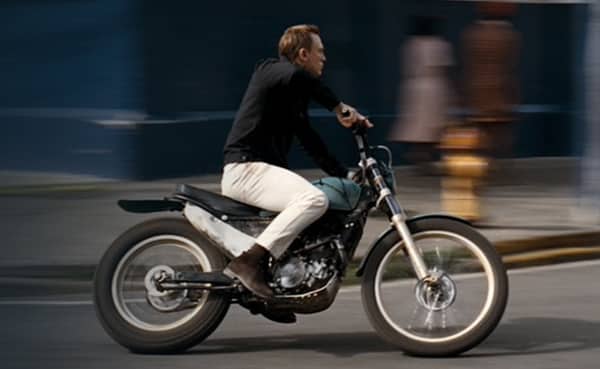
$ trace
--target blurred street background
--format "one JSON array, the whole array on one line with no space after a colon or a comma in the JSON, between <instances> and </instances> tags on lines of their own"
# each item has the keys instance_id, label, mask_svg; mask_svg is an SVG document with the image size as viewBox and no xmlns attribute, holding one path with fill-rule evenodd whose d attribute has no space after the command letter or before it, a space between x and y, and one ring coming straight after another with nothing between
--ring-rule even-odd
<instances>
[{"instance_id":1,"label":"blurred street background","mask_svg":"<svg viewBox=\"0 0 600 369\"><path fill-rule=\"evenodd\" d=\"M0 133L0 196L3 232L1 264L95 263L112 238L139 219L121 212L114 204L118 197L146 198L168 196L175 183L187 181L219 192L223 144L256 61L276 54L277 39L287 26L301 22L319 24L328 57L324 78L343 100L366 112L377 126L369 132L372 143L391 145L401 199L413 213L445 211L477 222L483 229L537 228L553 234L565 231L590 231L600 226L599 163L600 121L597 105L600 65L598 11L596 4L578 1L492 2L453 1L353 1L307 2L293 11L285 11L276 1L211 3L187 1L167 6L162 1L4 1L1 6L3 56L0 60ZM357 155L351 134L338 126L332 114L316 106L310 111L313 123L335 154L348 166L356 167ZM420 170L422 163L412 160L411 149L421 138L402 136L402 131L422 131L433 120L437 130L427 144L433 148L432 170ZM293 148L290 165L316 179L323 175L301 149ZM446 46L438 51L425 44L435 38ZM501 232L504 238L523 238L513 230ZM53 222L63 223L66 231L58 231ZM542 207L529 203L538 197ZM432 94L421 85L433 85ZM420 111L438 112L423 117ZM511 201L495 201L507 195ZM100 194L104 202L93 200Z\"/></svg>"},{"instance_id":2,"label":"blurred street background","mask_svg":"<svg viewBox=\"0 0 600 369\"><path fill-rule=\"evenodd\" d=\"M155 179L221 172L223 143L254 66L259 59L276 56L276 44L283 30L292 23L313 23L320 26L328 58L324 79L343 99L366 112L378 126L371 133L374 142L383 142L396 115L401 75L399 50L409 37L413 15L428 14L444 17L443 35L455 49L456 79L461 79L461 38L466 28L479 16L474 2L436 1L307 1L290 11L276 1L231 1L217 2L179 1L176 6L153 0L55 1L6 0L0 6L2 57L0 61L0 116L2 120L0 139L0 170L57 172L123 179ZM511 20L522 36L518 72L520 91L514 153L516 157L580 156L586 130L582 113L584 98L584 60L590 5L581 2L547 5L544 1L520 5ZM357 164L351 136L342 132L330 114L319 109L312 110L313 124L347 165ZM298 152L293 156L292 167L315 167L311 160ZM393 150L401 165L402 145Z\"/></svg>"}]
</instances>

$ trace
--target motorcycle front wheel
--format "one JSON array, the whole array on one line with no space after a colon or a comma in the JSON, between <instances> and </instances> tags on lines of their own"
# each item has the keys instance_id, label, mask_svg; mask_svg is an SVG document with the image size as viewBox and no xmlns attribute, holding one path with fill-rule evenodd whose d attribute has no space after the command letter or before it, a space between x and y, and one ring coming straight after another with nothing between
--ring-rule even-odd
<instances>
[{"instance_id":1,"label":"motorcycle front wheel","mask_svg":"<svg viewBox=\"0 0 600 369\"><path fill-rule=\"evenodd\" d=\"M192 290L161 290L156 282L161 278L174 278L178 272L207 272L221 270L225 267L226 259L207 239L184 219L163 218L144 222L131 228L114 241L99 263L94 279L94 302L97 315L103 327L114 340L134 352L143 353L172 353L182 351L202 341L216 329L226 314L230 302L227 296L215 292Z\"/></svg>"},{"instance_id":2,"label":"motorcycle front wheel","mask_svg":"<svg viewBox=\"0 0 600 369\"><path fill-rule=\"evenodd\" d=\"M407 222L416 246L423 257L429 272L429 277L419 281L411 265L402 240L397 232L390 232L375 248L366 263L362 285L362 300L369 320L381 337L411 355L436 357L457 355L477 345L491 333L500 321L506 306L508 297L508 278L500 257L489 241L467 224L450 218L439 217L420 219Z\"/></svg>"}]
</instances>

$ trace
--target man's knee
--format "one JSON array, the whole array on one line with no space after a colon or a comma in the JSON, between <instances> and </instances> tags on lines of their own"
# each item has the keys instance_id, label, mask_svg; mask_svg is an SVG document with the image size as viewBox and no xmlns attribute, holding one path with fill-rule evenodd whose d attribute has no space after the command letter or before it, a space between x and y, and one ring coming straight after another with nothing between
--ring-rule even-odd
<instances>
[{"instance_id":1,"label":"man's knee","mask_svg":"<svg viewBox=\"0 0 600 369\"><path fill-rule=\"evenodd\" d=\"M324 214L327 210L329 206L329 200L324 192L315 188L315 190L309 195L309 199L311 208L320 213L320 215Z\"/></svg>"}]
</instances>

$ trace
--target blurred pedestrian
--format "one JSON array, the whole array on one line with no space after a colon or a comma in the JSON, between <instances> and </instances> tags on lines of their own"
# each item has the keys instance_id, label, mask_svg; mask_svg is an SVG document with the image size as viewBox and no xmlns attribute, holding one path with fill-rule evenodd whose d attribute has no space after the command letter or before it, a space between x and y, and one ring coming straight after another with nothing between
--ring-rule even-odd
<instances>
[{"instance_id":1,"label":"blurred pedestrian","mask_svg":"<svg viewBox=\"0 0 600 369\"><path fill-rule=\"evenodd\" d=\"M433 16L418 16L413 19L411 31L409 37L400 50L401 81L399 86L398 113L388 137L390 141L405 143L406 158L409 163L415 165L420 172L431 173L433 168L431 164L437 159L437 145L439 144L442 131L447 121L450 89L448 78L448 70L453 64L451 45L441 36L441 19Z\"/></svg>"},{"instance_id":2,"label":"blurred pedestrian","mask_svg":"<svg viewBox=\"0 0 600 369\"><path fill-rule=\"evenodd\" d=\"M466 107L472 117L472 121L478 124L488 138L488 152L493 157L509 157L512 153L514 112L519 99L517 69L519 57L520 37L510 21L511 16L517 11L515 3L483 2L478 4L478 8L481 18L468 27L464 32L462 41L464 65L464 90Z\"/></svg>"}]
</instances>

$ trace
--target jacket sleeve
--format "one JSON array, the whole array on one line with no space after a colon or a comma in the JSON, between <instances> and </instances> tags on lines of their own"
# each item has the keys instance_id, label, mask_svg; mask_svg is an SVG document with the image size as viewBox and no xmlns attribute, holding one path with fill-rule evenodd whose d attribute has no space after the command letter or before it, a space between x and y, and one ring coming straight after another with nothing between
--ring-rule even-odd
<instances>
[{"instance_id":1,"label":"jacket sleeve","mask_svg":"<svg viewBox=\"0 0 600 369\"><path fill-rule=\"evenodd\" d=\"M296 88L306 91L311 98L331 112L340 102L339 99L330 88L323 84L320 78L314 77L307 72L301 69L297 69L293 74L291 78L291 83Z\"/></svg>"},{"instance_id":2,"label":"jacket sleeve","mask_svg":"<svg viewBox=\"0 0 600 369\"><path fill-rule=\"evenodd\" d=\"M348 169L339 162L329 151L326 145L318 134L310 125L307 119L301 119L296 126L296 136L306 151L321 168L327 173L332 176L341 177L346 177L348 173Z\"/></svg>"}]
</instances>

